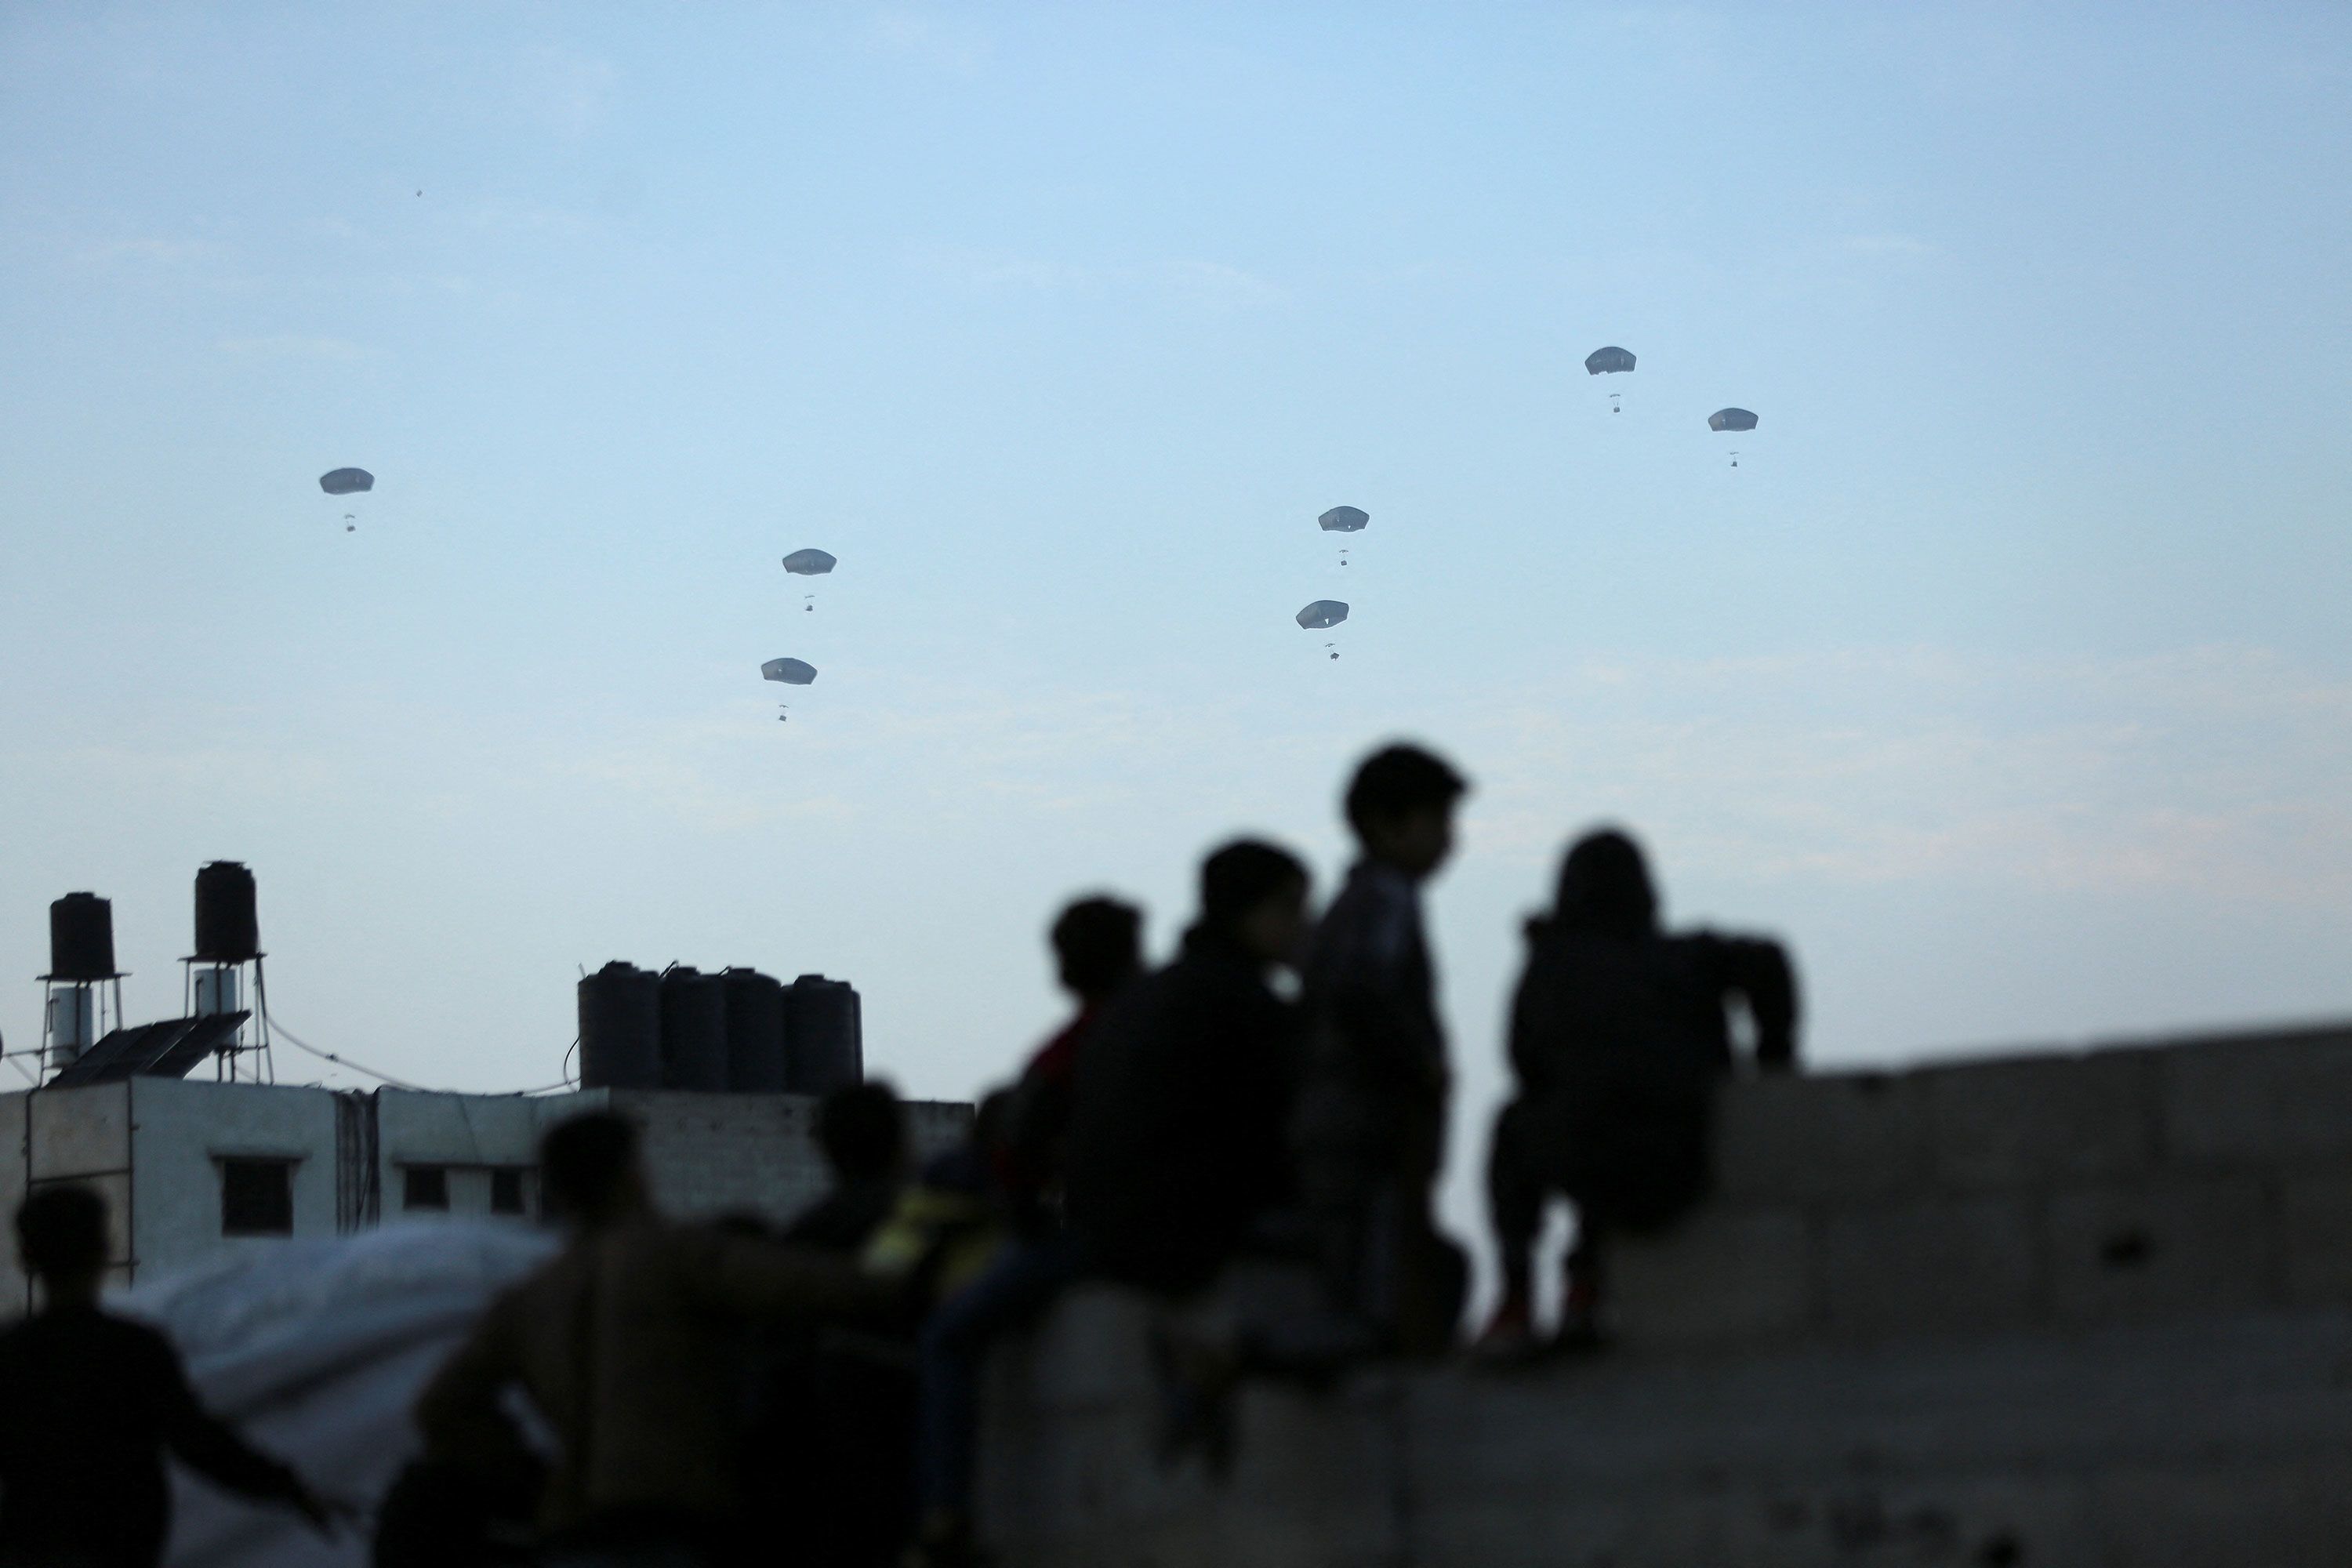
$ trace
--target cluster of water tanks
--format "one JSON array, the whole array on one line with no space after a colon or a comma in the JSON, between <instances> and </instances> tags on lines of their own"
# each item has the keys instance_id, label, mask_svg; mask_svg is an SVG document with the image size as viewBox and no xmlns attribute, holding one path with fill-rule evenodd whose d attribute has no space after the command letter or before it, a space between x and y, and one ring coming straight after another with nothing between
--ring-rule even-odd
<instances>
[{"instance_id":1,"label":"cluster of water tanks","mask_svg":"<svg viewBox=\"0 0 2352 1568\"><path fill-rule=\"evenodd\" d=\"M849 983L805 973L789 985L755 970L733 967L714 974L678 965L658 973L617 960L579 982L580 1081L583 1088L656 1089L820 1095L863 1080L862 1033L858 994Z\"/></svg>"}]
</instances>

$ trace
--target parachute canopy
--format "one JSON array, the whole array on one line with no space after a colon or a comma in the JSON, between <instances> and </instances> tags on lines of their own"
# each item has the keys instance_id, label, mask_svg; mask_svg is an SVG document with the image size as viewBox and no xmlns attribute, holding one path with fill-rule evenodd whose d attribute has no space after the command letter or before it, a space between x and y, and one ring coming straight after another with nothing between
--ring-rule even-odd
<instances>
[{"instance_id":1,"label":"parachute canopy","mask_svg":"<svg viewBox=\"0 0 2352 1568\"><path fill-rule=\"evenodd\" d=\"M1370 521L1369 514L1359 508L1342 505L1327 510L1318 520L1320 529L1328 531L1357 531L1365 528Z\"/></svg>"},{"instance_id":2,"label":"parachute canopy","mask_svg":"<svg viewBox=\"0 0 2352 1568\"><path fill-rule=\"evenodd\" d=\"M781 658L764 662L761 668L763 679L798 686L805 686L813 683L819 672L812 666L797 658Z\"/></svg>"},{"instance_id":3,"label":"parachute canopy","mask_svg":"<svg viewBox=\"0 0 2352 1568\"><path fill-rule=\"evenodd\" d=\"M1589 374L1597 375L1604 374L1632 372L1635 369L1636 356L1621 347L1608 346L1596 350L1585 359L1584 363Z\"/></svg>"},{"instance_id":4,"label":"parachute canopy","mask_svg":"<svg viewBox=\"0 0 2352 1568\"><path fill-rule=\"evenodd\" d=\"M1316 600L1301 608L1295 617L1298 625L1305 629L1328 629L1348 619L1349 606L1344 602L1333 600Z\"/></svg>"},{"instance_id":5,"label":"parachute canopy","mask_svg":"<svg viewBox=\"0 0 2352 1568\"><path fill-rule=\"evenodd\" d=\"M1727 407L1719 410L1709 416L1708 425L1712 431L1746 431L1755 429L1759 417L1752 412L1738 407Z\"/></svg>"},{"instance_id":6,"label":"parachute canopy","mask_svg":"<svg viewBox=\"0 0 2352 1568\"><path fill-rule=\"evenodd\" d=\"M795 551L782 558L782 565L787 572L793 574L814 575L830 574L837 563L836 558L825 551L811 548Z\"/></svg>"},{"instance_id":7,"label":"parachute canopy","mask_svg":"<svg viewBox=\"0 0 2352 1568\"><path fill-rule=\"evenodd\" d=\"M371 473L358 468L340 468L321 476L319 482L322 490L331 495L341 495L372 490L374 480Z\"/></svg>"}]
</instances>

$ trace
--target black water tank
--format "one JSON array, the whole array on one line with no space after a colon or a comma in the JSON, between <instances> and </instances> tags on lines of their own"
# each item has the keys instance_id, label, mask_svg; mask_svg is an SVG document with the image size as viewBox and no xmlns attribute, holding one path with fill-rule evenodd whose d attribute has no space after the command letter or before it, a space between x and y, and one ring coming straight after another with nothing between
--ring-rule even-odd
<instances>
[{"instance_id":1,"label":"black water tank","mask_svg":"<svg viewBox=\"0 0 2352 1568\"><path fill-rule=\"evenodd\" d=\"M661 1085L661 984L658 975L616 960L578 983L580 1080L582 1088L652 1089Z\"/></svg>"},{"instance_id":2,"label":"black water tank","mask_svg":"<svg viewBox=\"0 0 2352 1568\"><path fill-rule=\"evenodd\" d=\"M256 884L252 873L242 863L223 861L205 864L196 875L194 892L194 959L214 963L241 963L253 960L258 953Z\"/></svg>"},{"instance_id":3,"label":"black water tank","mask_svg":"<svg viewBox=\"0 0 2352 1568\"><path fill-rule=\"evenodd\" d=\"M858 994L849 983L805 973L793 984L787 1001L787 1085L790 1092L820 1096L862 1080L862 1033Z\"/></svg>"},{"instance_id":4,"label":"black water tank","mask_svg":"<svg viewBox=\"0 0 2352 1568\"><path fill-rule=\"evenodd\" d=\"M50 904L51 965L49 977L64 981L85 982L114 978L115 971L110 901L87 891L70 893Z\"/></svg>"},{"instance_id":5,"label":"black water tank","mask_svg":"<svg viewBox=\"0 0 2352 1568\"><path fill-rule=\"evenodd\" d=\"M721 977L682 965L671 968L661 979L661 1025L662 1087L671 1089L715 1091L728 1088L729 1064L725 987Z\"/></svg>"},{"instance_id":6,"label":"black water tank","mask_svg":"<svg viewBox=\"0 0 2352 1568\"><path fill-rule=\"evenodd\" d=\"M788 1083L785 1042L785 991L780 981L751 968L730 968L724 972L727 1016L727 1087L735 1092L784 1092Z\"/></svg>"}]
</instances>

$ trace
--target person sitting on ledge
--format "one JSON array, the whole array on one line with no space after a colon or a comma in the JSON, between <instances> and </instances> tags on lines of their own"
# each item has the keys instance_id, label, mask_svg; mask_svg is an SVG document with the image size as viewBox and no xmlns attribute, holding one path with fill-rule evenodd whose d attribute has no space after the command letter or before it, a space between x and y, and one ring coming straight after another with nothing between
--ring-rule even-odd
<instances>
[{"instance_id":1,"label":"person sitting on ledge","mask_svg":"<svg viewBox=\"0 0 2352 1568\"><path fill-rule=\"evenodd\" d=\"M1063 910L1049 931L1059 981L1078 1005L1075 1016L1035 1052L1006 1101L998 1171L1012 1233L971 1281L945 1298L925 1324L917 1348L921 1402L915 1447L915 1477L919 1512L918 1546L906 1561L921 1568L976 1561L971 1542L970 1507L980 1414L979 1387L982 1360L997 1339L1041 1315L1081 1268L1081 1251L1061 1221L1062 1180L1078 1063L1105 1009L1141 972L1141 910L1117 899L1097 896L1076 900Z\"/></svg>"},{"instance_id":2,"label":"person sitting on ledge","mask_svg":"<svg viewBox=\"0 0 2352 1568\"><path fill-rule=\"evenodd\" d=\"M1604 1247L1612 1233L1651 1234L1672 1224L1703 1195L1708 1183L1712 1089L1734 1067L1727 1004L1742 1001L1752 1023L1756 1059L1764 1069L1787 1069L1795 1060L1798 1001L1790 963L1777 942L1701 931L1672 936L1660 931L1656 895L1641 849L1625 833L1603 829L1578 840L1565 858L1553 911L1528 922L1529 952L1514 1003L1508 1048L1519 1091L1496 1121L1488 1174L1490 1212L1501 1258L1504 1297L1478 1342L1481 1352L1507 1358L1534 1352L1532 1251L1550 1194L1565 1194L1577 1213L1558 1344L1573 1349L1599 1343Z\"/></svg>"},{"instance_id":3,"label":"person sitting on ledge","mask_svg":"<svg viewBox=\"0 0 2352 1568\"><path fill-rule=\"evenodd\" d=\"M1286 1133L1296 1089L1297 1011L1267 984L1270 971L1294 964L1307 929L1307 870L1297 858L1272 844L1242 839L1214 851L1201 867L1201 914L1174 963L1131 985L1104 1016L1078 1061L1064 1177L1066 1216L1088 1271L1166 1295L1183 1296L1205 1287L1243 1246L1255 1223L1296 1196Z\"/></svg>"}]
</instances>

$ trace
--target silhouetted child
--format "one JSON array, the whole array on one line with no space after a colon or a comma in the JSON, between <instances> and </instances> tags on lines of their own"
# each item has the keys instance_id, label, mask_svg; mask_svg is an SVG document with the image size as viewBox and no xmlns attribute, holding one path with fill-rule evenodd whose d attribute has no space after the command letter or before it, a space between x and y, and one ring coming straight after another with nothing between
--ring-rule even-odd
<instances>
[{"instance_id":1,"label":"silhouetted child","mask_svg":"<svg viewBox=\"0 0 2352 1568\"><path fill-rule=\"evenodd\" d=\"M202 1410L172 1343L153 1328L104 1312L99 1300L109 1252L107 1206L96 1191L71 1185L42 1187L26 1198L15 1216L20 1258L45 1298L42 1310L0 1333L0 1568L151 1568L162 1560L171 1511L163 1457L167 1450L204 1478L233 1493L296 1509L324 1534L332 1529L330 1510L290 1468L248 1446L231 1427Z\"/></svg>"},{"instance_id":2,"label":"silhouetted child","mask_svg":"<svg viewBox=\"0 0 2352 1568\"><path fill-rule=\"evenodd\" d=\"M1130 987L1105 1016L1079 1064L1066 1173L1068 1217L1091 1273L1170 1296L1186 1295L1208 1284L1244 1242L1260 1218L1293 1201L1296 1177L1286 1134L1297 1083L1297 1011L1268 984L1274 971L1292 964L1306 928L1308 875L1301 861L1276 846L1244 839L1209 855L1201 870L1201 913L1174 962Z\"/></svg>"},{"instance_id":3,"label":"silhouetted child","mask_svg":"<svg viewBox=\"0 0 2352 1568\"><path fill-rule=\"evenodd\" d=\"M1136 976L1140 965L1140 910L1115 899L1095 897L1074 901L1058 915L1049 933L1060 982L1077 1005L1076 1015L1035 1052L1005 1105L996 1165L1010 1235L976 1278L944 1298L925 1324L918 1348L921 1402L915 1468L919 1510L918 1563L943 1565L970 1558L970 1500L979 1415L978 1386L982 1362L994 1340L1039 1314L1075 1277L1079 1268L1079 1250L1061 1222L1063 1181L1079 1061L1106 1007Z\"/></svg>"},{"instance_id":4,"label":"silhouetted child","mask_svg":"<svg viewBox=\"0 0 2352 1568\"><path fill-rule=\"evenodd\" d=\"M1442 1165L1451 1080L1444 1036L1435 1009L1433 968L1423 926L1419 889L1452 852L1454 808L1468 785L1451 766L1423 750L1400 744L1378 752L1360 765L1346 795L1346 814L1361 855L1314 933L1303 974L1309 1021L1307 1076L1296 1130L1304 1195L1336 1308L1362 1321L1382 1348L1411 1354L1433 1354L1451 1342L1466 1276L1460 1252L1437 1233L1431 1209L1433 1185Z\"/></svg>"},{"instance_id":5,"label":"silhouetted child","mask_svg":"<svg viewBox=\"0 0 2352 1568\"><path fill-rule=\"evenodd\" d=\"M1750 1015L1759 1064L1779 1069L1794 1062L1797 1003L1793 975L1783 950L1774 942L1705 932L1669 936L1659 930L1656 897L1641 850L1625 834L1605 830L1584 837L1567 854L1552 913L1528 924L1529 955L1515 998L1508 1047L1519 1093L1497 1118L1488 1173L1490 1208L1501 1255L1504 1297L1479 1342L1482 1352L1507 1355L1532 1350L1532 1250L1549 1197L1562 1194L1576 1205L1577 1234L1569 1257L1560 1343L1572 1346L1596 1342L1606 1242L1612 1232L1654 1232L1681 1216L1706 1190L1712 1089L1734 1066L1727 1005L1737 999Z\"/></svg>"},{"instance_id":6,"label":"silhouetted child","mask_svg":"<svg viewBox=\"0 0 2352 1568\"><path fill-rule=\"evenodd\" d=\"M820 1103L814 1131L834 1177L833 1189L795 1218L783 1232L785 1241L851 1256L860 1253L894 1208L907 1177L908 1142L904 1107L891 1084L873 1079L835 1089Z\"/></svg>"}]
</instances>

